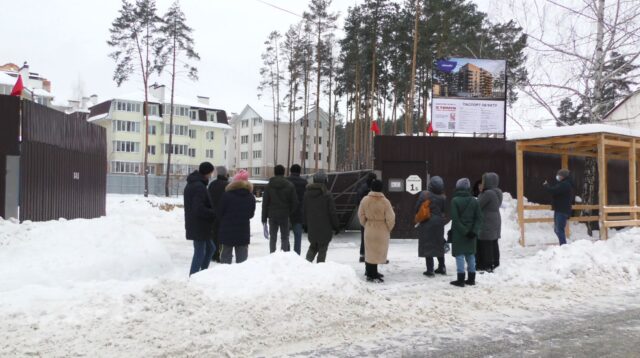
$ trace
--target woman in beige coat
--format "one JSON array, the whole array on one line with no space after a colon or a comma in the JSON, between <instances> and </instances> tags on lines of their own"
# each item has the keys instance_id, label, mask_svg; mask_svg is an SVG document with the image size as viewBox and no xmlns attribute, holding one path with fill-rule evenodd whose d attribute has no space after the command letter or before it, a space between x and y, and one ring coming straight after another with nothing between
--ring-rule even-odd
<instances>
[{"instance_id":1,"label":"woman in beige coat","mask_svg":"<svg viewBox=\"0 0 640 358\"><path fill-rule=\"evenodd\" d=\"M365 254L365 264L367 281L379 282L383 282L383 275L378 273L377 269L377 265L386 263L391 231L395 224L395 214L389 201L382 192L383 184L380 180L374 180L371 185L371 192L363 198L359 206L358 215L361 224L364 228Z\"/></svg>"}]
</instances>

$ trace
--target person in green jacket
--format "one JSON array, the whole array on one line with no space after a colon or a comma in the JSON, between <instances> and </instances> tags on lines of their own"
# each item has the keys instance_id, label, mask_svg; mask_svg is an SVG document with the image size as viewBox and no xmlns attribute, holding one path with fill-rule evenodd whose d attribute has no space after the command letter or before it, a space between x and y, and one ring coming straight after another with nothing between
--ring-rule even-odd
<instances>
[{"instance_id":1,"label":"person in green jacket","mask_svg":"<svg viewBox=\"0 0 640 358\"><path fill-rule=\"evenodd\" d=\"M306 258L309 262L313 262L317 254L317 263L325 262L328 247L334 233L337 235L339 231L339 223L336 211L334 200L331 193L326 189L327 175L321 171L313 175L313 184L309 184L304 195L303 206L303 224L304 230L308 233L309 247Z\"/></svg>"},{"instance_id":2,"label":"person in green jacket","mask_svg":"<svg viewBox=\"0 0 640 358\"><path fill-rule=\"evenodd\" d=\"M471 195L470 186L470 182L468 178L462 178L456 182L456 189L451 204L451 215L452 225L451 229L452 247L452 255L456 258L457 274L457 280L450 282L453 285L460 287L467 285L475 285L476 267L475 259L477 239L481 229L482 221L482 214L476 198ZM465 281L465 259L467 264L468 280Z\"/></svg>"}]
</instances>

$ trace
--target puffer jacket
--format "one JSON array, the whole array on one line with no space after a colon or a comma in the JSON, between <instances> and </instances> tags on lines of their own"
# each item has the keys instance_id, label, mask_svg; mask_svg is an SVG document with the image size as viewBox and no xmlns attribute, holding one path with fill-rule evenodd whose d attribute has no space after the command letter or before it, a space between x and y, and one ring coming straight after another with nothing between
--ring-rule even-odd
<instances>
[{"instance_id":1,"label":"puffer jacket","mask_svg":"<svg viewBox=\"0 0 640 358\"><path fill-rule=\"evenodd\" d=\"M207 179L196 170L187 177L187 184L183 192L186 236L186 240L207 240L211 239L211 235L213 224L215 217L215 213L211 206L207 190Z\"/></svg>"}]
</instances>

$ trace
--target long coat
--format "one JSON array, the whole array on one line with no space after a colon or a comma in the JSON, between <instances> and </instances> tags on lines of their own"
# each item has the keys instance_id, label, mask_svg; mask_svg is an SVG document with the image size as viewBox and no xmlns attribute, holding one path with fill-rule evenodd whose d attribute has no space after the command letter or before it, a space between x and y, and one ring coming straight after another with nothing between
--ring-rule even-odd
<instances>
[{"instance_id":1,"label":"long coat","mask_svg":"<svg viewBox=\"0 0 640 358\"><path fill-rule=\"evenodd\" d=\"M478 203L482 212L483 221L481 230L478 239L484 241L493 241L498 240L501 236L501 218L500 209L503 199L503 192L498 188L499 178L496 173L485 173L482 179L484 190L478 195Z\"/></svg>"},{"instance_id":2,"label":"long coat","mask_svg":"<svg viewBox=\"0 0 640 358\"><path fill-rule=\"evenodd\" d=\"M472 196L469 190L461 189L457 189L454 194L451 205L452 235L452 256L467 255L473 255L476 253L477 237L481 229L482 223L482 214L476 198ZM468 238L467 235L470 231L476 236L473 238Z\"/></svg>"},{"instance_id":3,"label":"long coat","mask_svg":"<svg viewBox=\"0 0 640 358\"><path fill-rule=\"evenodd\" d=\"M320 243L325 244L330 242L334 231L338 230L339 223L333 198L326 189L325 184L315 183L308 185L304 197L304 224L307 228L309 242L314 243Z\"/></svg>"},{"instance_id":4,"label":"long coat","mask_svg":"<svg viewBox=\"0 0 640 358\"><path fill-rule=\"evenodd\" d=\"M390 238L390 233L395 225L395 214L389 201L381 192L370 192L367 196L362 199L358 211L358 216L361 224L364 228L365 254L365 262L371 264L386 264Z\"/></svg>"},{"instance_id":5,"label":"long coat","mask_svg":"<svg viewBox=\"0 0 640 358\"><path fill-rule=\"evenodd\" d=\"M414 212L417 213L424 201L430 199L430 206L431 216L429 220L419 224L417 229L418 233L419 245L418 249L419 257L441 257L445 255L444 248L445 239L444 236L444 227L446 223L445 212L446 199L444 195L438 194L428 191L424 191L420 193Z\"/></svg>"},{"instance_id":6,"label":"long coat","mask_svg":"<svg viewBox=\"0 0 640 358\"><path fill-rule=\"evenodd\" d=\"M220 220L218 235L221 244L231 246L240 246L249 245L250 241L250 219L254 217L256 202L254 195L252 194L253 190L251 183L244 181L234 181L228 185L217 207L217 215Z\"/></svg>"},{"instance_id":7,"label":"long coat","mask_svg":"<svg viewBox=\"0 0 640 358\"><path fill-rule=\"evenodd\" d=\"M211 182L208 187L208 192L211 205L215 212L229 182L228 178L225 176L217 176L216 180ZM217 216L213 224L213 228L214 238L218 234L220 221Z\"/></svg>"},{"instance_id":8,"label":"long coat","mask_svg":"<svg viewBox=\"0 0 640 358\"><path fill-rule=\"evenodd\" d=\"M207 178L197 171L193 171L187 178L187 184L183 192L186 236L186 240L211 240L211 235L213 222L215 218L215 213L211 206L207 191Z\"/></svg>"}]
</instances>

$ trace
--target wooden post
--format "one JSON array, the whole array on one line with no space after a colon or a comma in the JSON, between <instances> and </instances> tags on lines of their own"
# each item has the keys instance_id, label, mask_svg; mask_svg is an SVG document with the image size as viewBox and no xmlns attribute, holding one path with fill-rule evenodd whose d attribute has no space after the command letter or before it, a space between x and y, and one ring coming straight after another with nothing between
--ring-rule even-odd
<instances>
[{"instance_id":1,"label":"wooden post","mask_svg":"<svg viewBox=\"0 0 640 358\"><path fill-rule=\"evenodd\" d=\"M604 137L604 134L599 134L598 141L597 148L598 146L597 162L599 177L598 189L599 195L599 235L601 240L606 240L608 236L607 233L607 229L605 225L606 219L606 215L604 208L607 203L607 192L608 188L607 181L607 168L606 149Z\"/></svg>"},{"instance_id":2,"label":"wooden post","mask_svg":"<svg viewBox=\"0 0 640 358\"><path fill-rule=\"evenodd\" d=\"M630 148L629 149L629 204L632 209L637 206L637 152L636 143L635 139L632 139ZM631 216L631 220L638 220L638 213L634 212Z\"/></svg>"},{"instance_id":3,"label":"wooden post","mask_svg":"<svg viewBox=\"0 0 640 358\"><path fill-rule=\"evenodd\" d=\"M523 157L523 152L521 143L517 141L516 148L516 164L517 186L517 208L518 222L520 230L520 239L519 241L520 245L524 247L525 243L524 208L524 186Z\"/></svg>"},{"instance_id":4,"label":"wooden post","mask_svg":"<svg viewBox=\"0 0 640 358\"><path fill-rule=\"evenodd\" d=\"M569 155L567 154L562 154L561 159L561 168L569 170ZM571 235L571 230L570 228L571 222L567 222L567 224L565 228L565 233L566 237L570 237ZM573 203L573 199L572 197L572 201Z\"/></svg>"}]
</instances>

